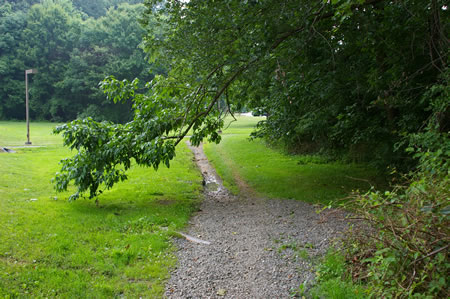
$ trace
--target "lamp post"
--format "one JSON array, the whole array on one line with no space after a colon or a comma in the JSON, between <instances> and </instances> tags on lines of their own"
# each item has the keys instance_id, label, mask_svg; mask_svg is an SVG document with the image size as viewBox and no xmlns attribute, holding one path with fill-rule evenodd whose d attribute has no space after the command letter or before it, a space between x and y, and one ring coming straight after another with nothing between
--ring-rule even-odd
<instances>
[{"instance_id":1,"label":"lamp post","mask_svg":"<svg viewBox=\"0 0 450 299\"><path fill-rule=\"evenodd\" d=\"M37 69L27 69L29 70L25 70L25 76L26 94L26 114L27 132L27 142L24 143L27 145L33 144L30 142L29 123L29 103L28 84L28 74L33 74L37 73Z\"/></svg>"}]
</instances>

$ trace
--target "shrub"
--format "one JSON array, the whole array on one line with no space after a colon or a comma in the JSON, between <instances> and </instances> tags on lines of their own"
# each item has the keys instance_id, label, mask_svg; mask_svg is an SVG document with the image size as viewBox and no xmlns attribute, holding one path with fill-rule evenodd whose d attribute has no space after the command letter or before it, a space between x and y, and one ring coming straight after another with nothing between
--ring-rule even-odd
<instances>
[{"instance_id":1,"label":"shrub","mask_svg":"<svg viewBox=\"0 0 450 299\"><path fill-rule=\"evenodd\" d=\"M346 207L351 209L369 225L369 229L355 233L345 241L346 258L354 280L364 281L373 297L400 297L448 298L450 294L447 287L450 264L448 260L450 223L449 218L450 211L449 198L450 191L449 176L450 138L447 133L440 133L429 128L425 133L412 135L409 149L420 162L416 171L409 175L410 181L406 186L396 186L392 192L371 191L362 195L356 195L353 201L345 203Z\"/></svg>"},{"instance_id":2,"label":"shrub","mask_svg":"<svg viewBox=\"0 0 450 299\"><path fill-rule=\"evenodd\" d=\"M321 296L336 298L344 294L342 288L350 288L354 285L363 284L367 293L373 298L449 298L448 279L450 264L448 260L450 224L449 218L450 210L449 190L450 144L448 121L450 114L449 70L441 83L434 85L424 96L430 103L431 116L424 131L405 135L404 141L398 144L398 148L405 148L418 163L416 169L407 175L404 184L395 186L392 191L381 192L372 190L365 194L355 194L353 199L342 204L344 208L351 210L354 217L363 221L346 234L341 250L332 254L344 256L343 262L327 257L318 268L318 284L312 291L322 290ZM329 265L345 265L346 270L335 266ZM329 294L331 290L337 294Z\"/></svg>"}]
</instances>

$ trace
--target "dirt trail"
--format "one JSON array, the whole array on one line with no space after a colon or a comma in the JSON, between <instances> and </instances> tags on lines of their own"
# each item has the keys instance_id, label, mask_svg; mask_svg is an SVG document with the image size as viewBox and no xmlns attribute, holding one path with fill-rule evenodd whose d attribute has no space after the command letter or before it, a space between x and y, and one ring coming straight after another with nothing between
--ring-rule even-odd
<instances>
[{"instance_id":1,"label":"dirt trail","mask_svg":"<svg viewBox=\"0 0 450 299\"><path fill-rule=\"evenodd\" d=\"M290 298L302 283L311 282L314 276L312 272L311 258L324 252L333 238L346 227L342 213L334 213L325 218L317 214L314 206L300 201L289 200L265 199L253 196L247 197L238 197L230 195L223 185L221 180L209 163L201 148L192 148L197 163L204 177L205 185L205 197L200 210L191 220L187 234L203 241L198 242L181 239L175 241L179 249L177 253L178 263L167 285L165 295L169 298Z\"/></svg>"}]
</instances>

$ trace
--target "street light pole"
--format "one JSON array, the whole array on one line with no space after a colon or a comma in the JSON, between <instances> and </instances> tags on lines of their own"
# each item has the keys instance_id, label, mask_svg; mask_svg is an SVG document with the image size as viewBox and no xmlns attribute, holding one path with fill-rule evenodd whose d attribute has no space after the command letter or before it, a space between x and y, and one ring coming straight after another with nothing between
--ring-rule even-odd
<instances>
[{"instance_id":1,"label":"street light pole","mask_svg":"<svg viewBox=\"0 0 450 299\"><path fill-rule=\"evenodd\" d=\"M27 142L24 143L27 145L31 145L30 139L29 120L29 103L28 84L28 74L33 74L37 73L37 70L35 69L30 69L25 71L26 98L26 114L27 132Z\"/></svg>"}]
</instances>

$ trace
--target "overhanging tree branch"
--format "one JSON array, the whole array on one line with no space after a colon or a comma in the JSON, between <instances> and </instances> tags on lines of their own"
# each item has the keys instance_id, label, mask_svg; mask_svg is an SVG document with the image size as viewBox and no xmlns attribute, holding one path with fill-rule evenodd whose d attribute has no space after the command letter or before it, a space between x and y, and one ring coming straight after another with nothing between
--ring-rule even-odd
<instances>
[{"instance_id":1,"label":"overhanging tree branch","mask_svg":"<svg viewBox=\"0 0 450 299\"><path fill-rule=\"evenodd\" d=\"M193 126L197 120L204 116L208 115L220 97L225 91L239 76L241 74L246 70L254 63L259 59L253 59L247 64L237 70L224 84L220 90L218 90L216 94L208 106L206 110L201 112L194 116L192 120L189 125L179 137L175 144L175 146L179 144L187 134L189 131Z\"/></svg>"}]
</instances>

